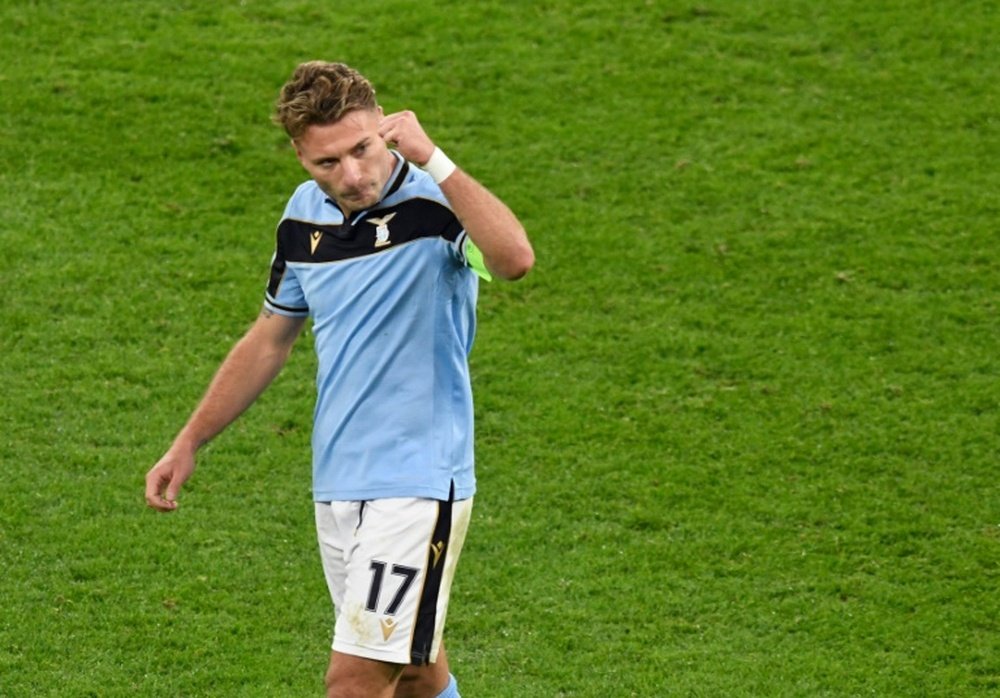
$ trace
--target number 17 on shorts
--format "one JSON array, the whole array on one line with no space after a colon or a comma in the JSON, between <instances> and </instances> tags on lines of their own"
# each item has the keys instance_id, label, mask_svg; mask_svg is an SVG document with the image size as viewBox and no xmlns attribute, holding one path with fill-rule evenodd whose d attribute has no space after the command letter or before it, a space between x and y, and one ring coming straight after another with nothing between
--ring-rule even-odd
<instances>
[{"instance_id":1,"label":"number 17 on shorts","mask_svg":"<svg viewBox=\"0 0 1000 698\"><path fill-rule=\"evenodd\" d=\"M451 502L418 498L389 498L362 502L316 503L317 530L323 566L336 614L333 648L337 652L400 664L425 664L436 660L446 617L451 585L471 515L472 499Z\"/></svg>"}]
</instances>

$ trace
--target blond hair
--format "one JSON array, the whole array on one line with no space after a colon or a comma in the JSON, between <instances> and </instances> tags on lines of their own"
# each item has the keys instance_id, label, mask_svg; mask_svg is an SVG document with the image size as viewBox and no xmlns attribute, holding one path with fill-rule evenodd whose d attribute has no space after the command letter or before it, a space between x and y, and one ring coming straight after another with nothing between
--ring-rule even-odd
<instances>
[{"instance_id":1,"label":"blond hair","mask_svg":"<svg viewBox=\"0 0 1000 698\"><path fill-rule=\"evenodd\" d=\"M354 69L344 64L321 61L309 61L299 65L281 90L273 118L292 139L298 139L310 126L335 123L350 111L376 109L375 91L370 82Z\"/></svg>"}]
</instances>

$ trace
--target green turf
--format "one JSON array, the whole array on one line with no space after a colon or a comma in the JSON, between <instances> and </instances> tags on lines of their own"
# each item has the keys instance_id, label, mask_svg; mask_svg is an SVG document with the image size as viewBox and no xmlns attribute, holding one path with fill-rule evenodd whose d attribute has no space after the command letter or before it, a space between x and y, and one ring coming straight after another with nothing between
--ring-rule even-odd
<instances>
[{"instance_id":1,"label":"green turf","mask_svg":"<svg viewBox=\"0 0 1000 698\"><path fill-rule=\"evenodd\" d=\"M0 696L319 696L332 618L313 543L308 465L313 359L307 333L278 382L245 417L207 449L175 515L157 516L142 505L142 476L171 441L225 353L258 312L278 214L303 174L268 113L277 90L298 61L317 57L350 61L371 78L387 111L411 107L450 155L518 210L533 238L539 263L524 282L483 286L474 362L480 491L449 614L449 650L464 696L973 696L1000 692L1000 505L998 455L1000 240L1000 22L994 2L611 1L372 3L12 0L0 7L0 386Z\"/></svg>"}]
</instances>

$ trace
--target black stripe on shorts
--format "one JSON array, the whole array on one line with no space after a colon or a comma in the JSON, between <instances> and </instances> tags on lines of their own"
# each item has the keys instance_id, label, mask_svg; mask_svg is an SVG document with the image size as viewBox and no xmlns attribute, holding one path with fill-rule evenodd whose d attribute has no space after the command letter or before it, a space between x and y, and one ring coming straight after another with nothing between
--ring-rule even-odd
<instances>
[{"instance_id":1,"label":"black stripe on shorts","mask_svg":"<svg viewBox=\"0 0 1000 698\"><path fill-rule=\"evenodd\" d=\"M429 665L434 634L438 599L440 594L452 525L452 507L454 500L454 483L452 483L448 501L439 501L439 514L429 546L427 562L427 570L419 604L411 648L411 665Z\"/></svg>"}]
</instances>

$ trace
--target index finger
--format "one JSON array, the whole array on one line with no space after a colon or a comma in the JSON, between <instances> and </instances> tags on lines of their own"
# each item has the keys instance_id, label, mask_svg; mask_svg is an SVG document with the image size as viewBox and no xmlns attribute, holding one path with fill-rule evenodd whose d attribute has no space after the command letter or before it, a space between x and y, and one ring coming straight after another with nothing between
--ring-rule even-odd
<instances>
[{"instance_id":1,"label":"index finger","mask_svg":"<svg viewBox=\"0 0 1000 698\"><path fill-rule=\"evenodd\" d=\"M388 133L397 127L400 120L399 114L390 114L392 115L383 116L378 123L378 133L384 140Z\"/></svg>"}]
</instances>

